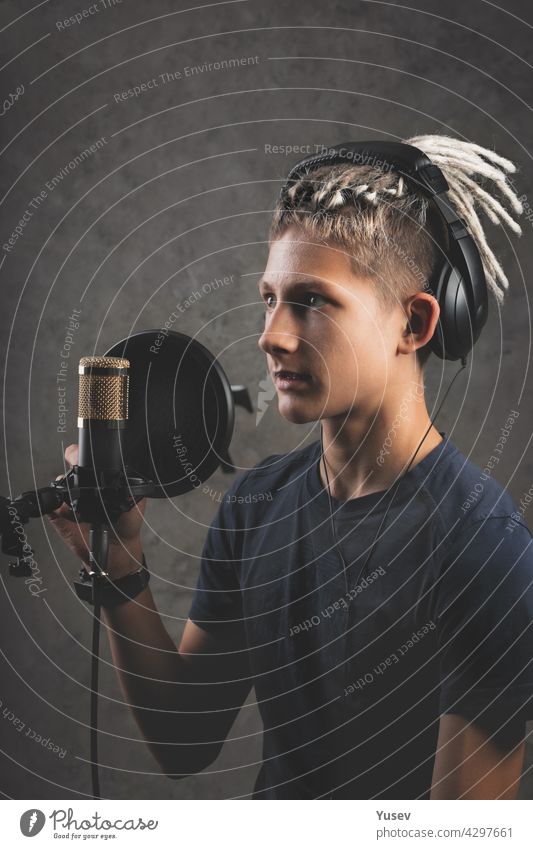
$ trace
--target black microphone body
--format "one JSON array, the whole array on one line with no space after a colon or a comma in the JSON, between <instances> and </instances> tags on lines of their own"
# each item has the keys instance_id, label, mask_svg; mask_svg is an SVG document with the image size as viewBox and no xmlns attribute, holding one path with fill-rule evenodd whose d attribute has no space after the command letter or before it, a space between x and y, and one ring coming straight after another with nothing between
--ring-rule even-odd
<instances>
[{"instance_id":1,"label":"black microphone body","mask_svg":"<svg viewBox=\"0 0 533 849\"><path fill-rule=\"evenodd\" d=\"M128 416L128 406L129 360L116 357L83 357L79 363L78 452L78 462L75 469L79 494L76 507L82 521L94 523L98 522L108 524L117 517L117 497L122 502L127 481L127 475L124 463L124 437ZM132 505L122 505L122 512Z\"/></svg>"}]
</instances>

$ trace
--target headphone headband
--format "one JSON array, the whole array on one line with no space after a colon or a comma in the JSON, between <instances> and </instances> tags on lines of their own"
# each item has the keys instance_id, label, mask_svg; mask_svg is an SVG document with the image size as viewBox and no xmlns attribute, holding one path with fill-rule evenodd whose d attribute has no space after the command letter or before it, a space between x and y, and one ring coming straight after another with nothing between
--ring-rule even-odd
<instances>
[{"instance_id":1,"label":"headphone headband","mask_svg":"<svg viewBox=\"0 0 533 849\"><path fill-rule=\"evenodd\" d=\"M477 340L488 316L488 295L482 261L476 245L465 224L443 195L449 190L449 185L440 168L432 162L426 154L414 146L401 142L372 140L341 143L297 162L290 170L280 192L280 199L284 199L287 191L297 179L326 164L366 164L399 173L433 201L447 229L449 246L444 261L430 281L430 289L438 301L441 312L436 330L429 344L436 355L443 359L464 359Z\"/></svg>"},{"instance_id":2,"label":"headphone headband","mask_svg":"<svg viewBox=\"0 0 533 849\"><path fill-rule=\"evenodd\" d=\"M439 168L431 162L425 153L413 146L404 143L394 142L363 141L359 142L347 142L328 148L323 152L306 158L297 163L290 171L285 183L285 189L291 186L300 176L325 164L367 164L387 170L393 170L414 181L433 195L442 193L449 189L447 181Z\"/></svg>"}]
</instances>

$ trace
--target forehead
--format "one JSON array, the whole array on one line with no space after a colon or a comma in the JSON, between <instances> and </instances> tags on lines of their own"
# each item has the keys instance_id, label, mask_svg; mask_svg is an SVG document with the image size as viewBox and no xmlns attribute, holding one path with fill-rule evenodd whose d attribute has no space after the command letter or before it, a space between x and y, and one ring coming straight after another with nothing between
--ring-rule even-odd
<instances>
[{"instance_id":1,"label":"forehead","mask_svg":"<svg viewBox=\"0 0 533 849\"><path fill-rule=\"evenodd\" d=\"M320 242L316 237L290 227L283 235L272 243L269 254L264 276L268 282L272 284L290 282L290 278L305 276L311 279L315 277L321 278L327 282L345 284L352 282L354 276L351 270L349 253L340 246Z\"/></svg>"}]
</instances>

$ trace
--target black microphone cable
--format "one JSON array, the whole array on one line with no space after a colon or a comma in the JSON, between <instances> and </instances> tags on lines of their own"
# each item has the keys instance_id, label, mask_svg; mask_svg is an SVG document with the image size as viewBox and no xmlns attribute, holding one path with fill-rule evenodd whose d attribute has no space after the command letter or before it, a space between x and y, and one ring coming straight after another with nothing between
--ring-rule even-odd
<instances>
[{"instance_id":1,"label":"black microphone cable","mask_svg":"<svg viewBox=\"0 0 533 849\"><path fill-rule=\"evenodd\" d=\"M92 789L93 798L100 799L100 788L98 754L98 686L101 613L100 585L97 579L93 584L94 602L92 644L90 713L90 750Z\"/></svg>"}]
</instances>

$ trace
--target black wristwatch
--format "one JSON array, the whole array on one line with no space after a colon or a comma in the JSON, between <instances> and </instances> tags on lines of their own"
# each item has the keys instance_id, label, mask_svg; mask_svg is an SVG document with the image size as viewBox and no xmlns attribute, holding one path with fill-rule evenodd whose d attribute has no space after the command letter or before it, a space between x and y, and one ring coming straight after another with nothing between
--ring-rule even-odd
<instances>
[{"instance_id":1,"label":"black wristwatch","mask_svg":"<svg viewBox=\"0 0 533 849\"><path fill-rule=\"evenodd\" d=\"M147 567L144 551L142 557L142 565L140 569L115 580L107 579L99 584L101 607L111 609L134 598L148 585L150 578L150 573ZM81 568L80 573L81 581L73 581L75 591L79 598L93 604L93 583L85 568Z\"/></svg>"}]
</instances>

